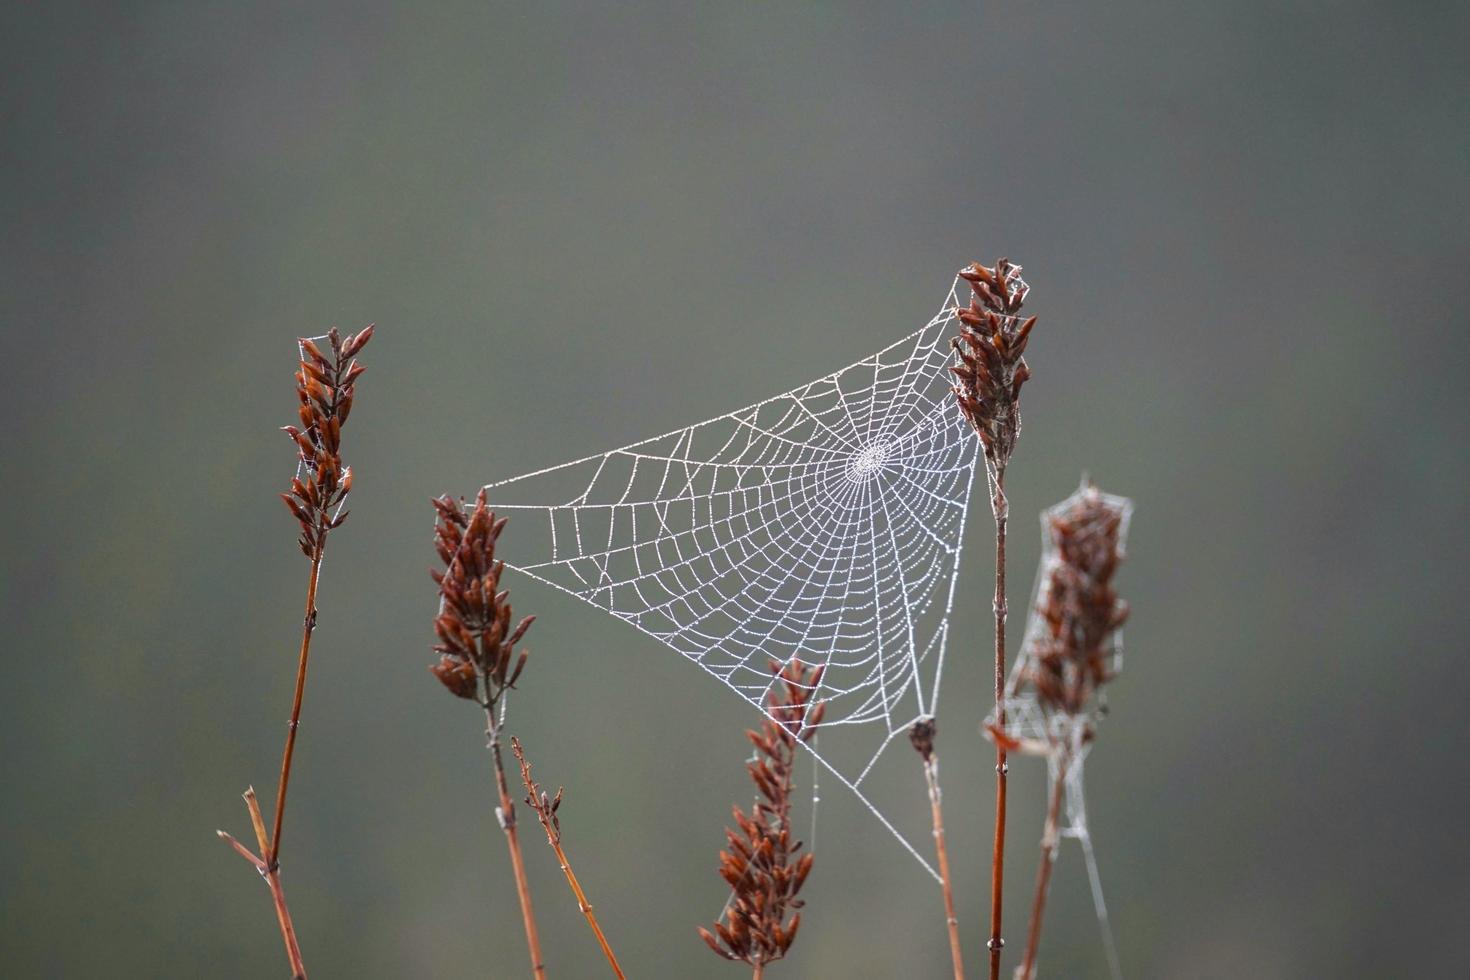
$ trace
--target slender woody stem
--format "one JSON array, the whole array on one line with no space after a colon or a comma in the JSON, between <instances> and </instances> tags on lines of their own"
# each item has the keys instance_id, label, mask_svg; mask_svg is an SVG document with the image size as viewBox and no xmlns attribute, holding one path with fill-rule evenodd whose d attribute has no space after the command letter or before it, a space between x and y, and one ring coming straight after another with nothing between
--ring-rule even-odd
<instances>
[{"instance_id":1,"label":"slender woody stem","mask_svg":"<svg viewBox=\"0 0 1470 980\"><path fill-rule=\"evenodd\" d=\"M293 703L281 766L268 854L264 842L262 846L262 855L273 869L278 861L283 819L298 727L303 700L311 642L317 619L315 601L325 546L324 534L319 540L312 558L306 600Z\"/></svg>"},{"instance_id":2,"label":"slender woody stem","mask_svg":"<svg viewBox=\"0 0 1470 980\"><path fill-rule=\"evenodd\" d=\"M577 900L579 908L584 915L598 942L600 947L614 974L620 980L626 980L614 953L600 926L593 909L572 869L559 840L551 839L551 845L556 855L561 868Z\"/></svg>"},{"instance_id":3,"label":"slender woody stem","mask_svg":"<svg viewBox=\"0 0 1470 980\"><path fill-rule=\"evenodd\" d=\"M1065 749L1058 749L1057 771L1052 783L1041 845L1041 858L1029 927L1027 944L1023 963L1017 974L1017 980L1034 980L1037 955L1050 878L1058 846L1058 828L1060 807L1063 794L1063 786L1071 756Z\"/></svg>"},{"instance_id":4,"label":"slender woody stem","mask_svg":"<svg viewBox=\"0 0 1470 980\"><path fill-rule=\"evenodd\" d=\"M498 820L505 834L513 870L533 972L537 980L545 980L546 975L532 903L517 831L514 806L509 793L502 758L499 725L495 716L494 703L487 701L481 703L486 711L488 747L491 751L499 799Z\"/></svg>"},{"instance_id":5,"label":"slender woody stem","mask_svg":"<svg viewBox=\"0 0 1470 980\"><path fill-rule=\"evenodd\" d=\"M294 927L280 882L278 857L286 797L303 699L311 642L316 620L315 602L325 544L324 537L318 543L311 560L293 704L283 756L273 818L273 828L268 836L253 786L244 793L259 847L258 858L231 836L220 830L219 835L256 866L270 890L294 980L306 980L306 973Z\"/></svg>"},{"instance_id":6,"label":"slender woody stem","mask_svg":"<svg viewBox=\"0 0 1470 980\"><path fill-rule=\"evenodd\" d=\"M924 761L924 770L931 807L932 821L942 888L948 934L955 980L963 980L964 973L957 917L955 908L942 811L942 796L938 779L938 766L937 755L932 755Z\"/></svg>"},{"instance_id":7,"label":"slender woody stem","mask_svg":"<svg viewBox=\"0 0 1470 980\"><path fill-rule=\"evenodd\" d=\"M1004 488L1005 469L1001 467L995 471L991 504L996 527L995 546L995 590L993 602L995 643L994 652L994 690L996 725L1003 731L1006 721L1004 702L1007 606L1006 593L1006 535L1008 519L1008 502ZM990 953L990 980L999 980L1001 953L1004 943L1002 936L1002 893L1003 889L1008 767L1006 750L1001 740L996 739L996 803L992 861L990 937L987 945Z\"/></svg>"}]
</instances>

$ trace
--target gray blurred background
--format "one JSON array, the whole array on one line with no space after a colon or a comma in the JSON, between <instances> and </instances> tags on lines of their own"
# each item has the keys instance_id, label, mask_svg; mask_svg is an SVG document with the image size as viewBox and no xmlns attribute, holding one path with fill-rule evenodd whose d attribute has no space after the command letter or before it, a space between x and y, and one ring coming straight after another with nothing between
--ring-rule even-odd
<instances>
[{"instance_id":1,"label":"gray blurred background","mask_svg":"<svg viewBox=\"0 0 1470 980\"><path fill-rule=\"evenodd\" d=\"M1467 977L1470 849L1466 842L1465 508L1470 14L1463 3L1117 3L977 5L247 5L214 3L12 6L5 11L0 286L4 518L0 972L15 977L283 977L286 967L265 887L213 832L250 833L239 791L253 781L269 803L290 695L306 567L278 493L290 475L294 337L378 322L345 453L358 474L350 522L332 540L282 859L313 977L524 977L527 957L491 798L480 716L430 678L430 495L456 492L729 411L845 364L922 325L963 263L1006 254L1025 265L1037 314L1024 437L1012 471L1014 609L1023 606L1037 555L1034 513L1073 490L1082 469L1138 503L1121 589L1134 605L1127 668L1089 769L1091 823L1129 977ZM548 784L566 783L565 843L631 975L740 977L695 938L726 896L714 868L730 803L747 800L748 708L678 656L602 613L521 576L511 582L518 611L537 613L532 663L510 716ZM948 969L937 888L852 800L825 787L803 936L771 977L939 976ZM990 518L976 497L940 714L947 807L970 970L980 971L992 792L984 714ZM533 825L526 851L552 977L603 976L599 955ZM1061 862L1042 957L1050 977L1106 975L1081 863L1071 846ZM1009 932L1018 951L1044 795L1040 766L1015 766ZM924 840L923 779L904 748L878 778L903 827Z\"/></svg>"}]
</instances>

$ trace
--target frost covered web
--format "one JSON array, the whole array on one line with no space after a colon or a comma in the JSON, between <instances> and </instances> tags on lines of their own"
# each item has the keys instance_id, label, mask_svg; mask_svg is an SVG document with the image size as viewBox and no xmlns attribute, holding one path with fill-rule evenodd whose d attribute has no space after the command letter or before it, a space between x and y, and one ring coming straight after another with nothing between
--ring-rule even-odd
<instances>
[{"instance_id":1,"label":"frost covered web","mask_svg":"<svg viewBox=\"0 0 1470 980\"><path fill-rule=\"evenodd\" d=\"M889 743L935 709L978 442L953 403L948 338L958 302L953 285L940 312L921 329L879 352L791 391L713 419L607 452L488 485L493 507L514 513L516 568L617 616L693 661L762 712L772 679L769 660L826 665L814 699L828 702L816 760L848 787L932 875L932 867L864 794L863 783Z\"/></svg>"}]
</instances>

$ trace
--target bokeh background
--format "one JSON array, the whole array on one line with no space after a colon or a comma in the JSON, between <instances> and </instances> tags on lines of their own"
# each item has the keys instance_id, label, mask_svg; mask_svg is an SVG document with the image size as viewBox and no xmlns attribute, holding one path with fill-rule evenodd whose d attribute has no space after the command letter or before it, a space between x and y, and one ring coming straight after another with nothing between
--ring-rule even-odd
<instances>
[{"instance_id":1,"label":"bokeh background","mask_svg":"<svg viewBox=\"0 0 1470 980\"><path fill-rule=\"evenodd\" d=\"M11 5L3 16L0 395L4 506L0 972L13 977L284 977L284 959L264 886L213 832L249 833L240 790L272 785L287 712L306 567L277 494L291 472L293 337L378 322L348 439L354 515L330 546L284 855L289 896L314 977L517 977L528 971L475 708L450 699L429 674L431 497L605 449L741 406L850 362L923 324L964 262L1006 254L1025 265L1037 314L1024 437L1012 472L1014 608L1023 606L1038 548L1032 514L1073 490L1082 469L1138 504L1122 591L1133 602L1129 662L1089 769L1092 820L1126 974L1138 978L1470 976L1465 594L1470 118L1470 12L1463 3L1114 3L905 5L205 4ZM706 675L628 627L528 579L512 581L518 610L537 613L532 664L510 718L548 783L567 783L567 847L630 974L645 977L740 977L695 938L726 895L713 869L730 803L748 799L742 733L754 714ZM948 964L936 887L866 814L834 788L824 793L806 926L780 977L944 976ZM991 791L984 708L990 522L976 498L940 715L949 822L971 970L980 968ZM1081 863L1069 847L1056 880L1042 966L1054 978L1106 975ZM603 965L537 832L527 851L552 977L600 977ZM1016 766L1009 886L1014 951L1034 867L1043 790L1039 766ZM923 835L922 777L901 750L880 778L904 827Z\"/></svg>"}]
</instances>

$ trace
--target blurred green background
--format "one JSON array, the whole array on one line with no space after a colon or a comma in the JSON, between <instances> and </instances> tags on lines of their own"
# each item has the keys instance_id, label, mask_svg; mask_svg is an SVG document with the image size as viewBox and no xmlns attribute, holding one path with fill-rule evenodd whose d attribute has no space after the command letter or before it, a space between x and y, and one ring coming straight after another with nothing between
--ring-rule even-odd
<instances>
[{"instance_id":1,"label":"blurred green background","mask_svg":"<svg viewBox=\"0 0 1470 980\"><path fill-rule=\"evenodd\" d=\"M1072 490L1082 469L1138 503L1121 589L1134 606L1127 668L1089 770L1092 823L1126 973L1138 978L1470 976L1465 677L1466 416L1470 9L1459 3L373 5L188 3L10 6L0 18L4 60L0 346L4 511L0 973L14 977L274 977L286 970L265 887L213 831L250 832L239 792L253 781L269 802L290 695L306 567L278 493L291 471L293 337L378 322L346 445L357 475L351 520L331 542L283 861L306 957L315 977L524 977L526 960L476 711L430 678L430 497L556 463L737 408L843 365L922 325L961 264L1005 254L1025 265L1038 315L1012 489L1014 609L1023 606L1038 548L1032 515ZM548 784L567 784L567 848L630 974L643 977L740 977L695 938L726 896L713 868L731 801L746 801L747 707L676 655L600 612L524 577L511 581L518 611L538 613L528 673L510 716ZM852 800L825 786L808 913L784 978L944 976L948 961L936 887ZM984 714L990 519L976 497L940 714L950 834L972 973L981 966L991 792ZM1106 975L1081 863L1069 846L1058 873L1041 965L1053 978ZM547 849L530 832L528 859L552 977L596 977L604 969ZM1040 766L1017 765L1009 879L1013 952L1033 874L1043 792ZM924 839L922 777L903 749L878 778L904 827Z\"/></svg>"}]
</instances>

